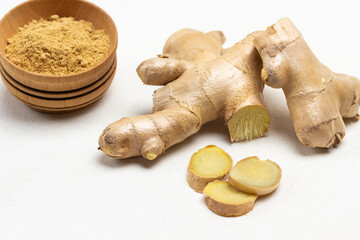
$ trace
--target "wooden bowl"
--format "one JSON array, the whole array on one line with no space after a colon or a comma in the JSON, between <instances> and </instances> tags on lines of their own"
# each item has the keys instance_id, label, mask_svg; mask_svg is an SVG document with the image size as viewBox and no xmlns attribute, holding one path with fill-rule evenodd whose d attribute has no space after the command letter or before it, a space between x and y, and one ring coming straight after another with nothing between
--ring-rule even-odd
<instances>
[{"instance_id":1,"label":"wooden bowl","mask_svg":"<svg viewBox=\"0 0 360 240\"><path fill-rule=\"evenodd\" d=\"M0 72L3 78L13 86L19 90L20 91L36 97L46 98L51 99L60 99L77 97L78 96L83 95L92 91L97 88L105 82L113 73L115 69L117 60L116 61L116 57L115 60L113 64L106 74L98 80L95 82L86 87L71 91L59 92L49 92L30 88L18 82L9 75L3 68L0 63Z\"/></svg>"},{"instance_id":2,"label":"wooden bowl","mask_svg":"<svg viewBox=\"0 0 360 240\"><path fill-rule=\"evenodd\" d=\"M20 90L10 83L2 73L1 74L2 79L5 85L11 94L24 103L29 106L35 106L39 109L43 108L48 110L55 109L72 109L78 106L83 106L89 102L93 102L100 98L109 87L111 84L116 72L116 61L113 69L114 69L105 82L93 90L85 94L75 97L70 98L56 99L40 97L34 96Z\"/></svg>"},{"instance_id":3,"label":"wooden bowl","mask_svg":"<svg viewBox=\"0 0 360 240\"><path fill-rule=\"evenodd\" d=\"M81 0L30 0L19 5L6 14L0 21L0 62L7 73L18 82L30 88L44 91L57 92L70 91L84 87L93 83L100 79L110 68L113 63L116 56L116 51L118 40L116 27L110 16L100 8L89 2ZM11 62L5 55L5 48L7 45L7 39L11 38L16 32L18 28L23 26L34 19L38 20L41 18L46 19L55 14L64 17L73 17L78 20L85 20L93 23L96 29L103 29L109 35L111 43L110 51L104 59L95 66L85 71L79 73L62 76L49 76L36 73L25 70Z\"/></svg>"},{"instance_id":4,"label":"wooden bowl","mask_svg":"<svg viewBox=\"0 0 360 240\"><path fill-rule=\"evenodd\" d=\"M34 105L24 102L23 103L34 110L45 113L57 113L55 114L62 113L73 112L84 108L94 103L102 97L105 93L105 92L98 97L84 104L71 107L63 108L50 108L42 107Z\"/></svg>"}]
</instances>

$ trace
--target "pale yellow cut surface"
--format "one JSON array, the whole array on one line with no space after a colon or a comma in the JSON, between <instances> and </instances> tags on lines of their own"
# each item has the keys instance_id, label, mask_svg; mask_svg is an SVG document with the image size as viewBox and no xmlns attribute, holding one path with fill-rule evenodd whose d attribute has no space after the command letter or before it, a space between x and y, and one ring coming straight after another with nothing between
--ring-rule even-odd
<instances>
[{"instance_id":1,"label":"pale yellow cut surface","mask_svg":"<svg viewBox=\"0 0 360 240\"><path fill-rule=\"evenodd\" d=\"M279 181L281 177L281 170L278 165L273 162L269 160L265 160L261 161L256 157L252 157L244 159L238 162L231 171L231 177L236 180L250 186L257 187L268 187L273 185Z\"/></svg>"},{"instance_id":2,"label":"pale yellow cut surface","mask_svg":"<svg viewBox=\"0 0 360 240\"><path fill-rule=\"evenodd\" d=\"M233 162L230 156L224 151L220 148L213 145L211 145L204 148L193 154L189 164L189 168L192 172L198 176L203 177L210 178L214 178L225 175L229 172L232 166Z\"/></svg>"},{"instance_id":3,"label":"pale yellow cut surface","mask_svg":"<svg viewBox=\"0 0 360 240\"><path fill-rule=\"evenodd\" d=\"M218 202L235 205L239 205L251 202L256 200L257 196L255 195L249 194L242 192L235 188L227 182L223 181L215 181L210 183L206 186L204 190L204 194L209 197Z\"/></svg>"},{"instance_id":4,"label":"pale yellow cut surface","mask_svg":"<svg viewBox=\"0 0 360 240\"><path fill-rule=\"evenodd\" d=\"M265 108L257 106L248 106L241 109L232 116L228 123L228 126L230 130L231 141L235 141L235 142L248 140L260 137L267 131L270 123L270 118L268 110Z\"/></svg>"}]
</instances>

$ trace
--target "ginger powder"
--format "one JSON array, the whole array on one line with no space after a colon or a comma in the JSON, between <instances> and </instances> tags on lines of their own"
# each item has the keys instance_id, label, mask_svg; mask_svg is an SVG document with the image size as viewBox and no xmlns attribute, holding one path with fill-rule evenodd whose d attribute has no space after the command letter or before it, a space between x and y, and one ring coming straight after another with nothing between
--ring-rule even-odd
<instances>
[{"instance_id":1,"label":"ginger powder","mask_svg":"<svg viewBox=\"0 0 360 240\"><path fill-rule=\"evenodd\" d=\"M48 75L66 75L80 72L96 65L109 53L110 47L110 39L104 30L96 30L91 22L80 20L78 21L71 17L65 17L61 18L57 15L53 15L47 20L42 19L32 21L26 25L18 29L16 34L12 38L8 39L8 44L5 50L7 58L20 67L32 72Z\"/></svg>"}]
</instances>

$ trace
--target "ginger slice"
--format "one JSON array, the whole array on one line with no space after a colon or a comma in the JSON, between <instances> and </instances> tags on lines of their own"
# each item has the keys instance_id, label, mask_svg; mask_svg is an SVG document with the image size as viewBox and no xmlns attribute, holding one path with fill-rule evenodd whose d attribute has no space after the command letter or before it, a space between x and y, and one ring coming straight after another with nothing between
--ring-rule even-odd
<instances>
[{"instance_id":1,"label":"ginger slice","mask_svg":"<svg viewBox=\"0 0 360 240\"><path fill-rule=\"evenodd\" d=\"M245 214L249 212L253 209L257 196L255 195L249 194L242 192L235 188L226 181L215 181L210 183L205 187L204 191L206 204L210 210L219 215L228 217L233 216L240 216Z\"/></svg>"},{"instance_id":2,"label":"ginger slice","mask_svg":"<svg viewBox=\"0 0 360 240\"><path fill-rule=\"evenodd\" d=\"M261 195L265 195L270 193L274 191L278 186L281 178L282 172L280 167L276 163L269 160L259 160L259 158L255 156L256 157L250 157L239 161L231 170L229 174L228 180L230 184L241 191L252 194Z\"/></svg>"},{"instance_id":3,"label":"ginger slice","mask_svg":"<svg viewBox=\"0 0 360 240\"><path fill-rule=\"evenodd\" d=\"M187 175L187 180L190 187L195 191L199 193L202 193L207 184L215 180L222 180L229 172L233 164L232 158L228 155L225 151L218 147L213 145L209 145L201 149L197 152L192 155L188 168Z\"/></svg>"}]
</instances>

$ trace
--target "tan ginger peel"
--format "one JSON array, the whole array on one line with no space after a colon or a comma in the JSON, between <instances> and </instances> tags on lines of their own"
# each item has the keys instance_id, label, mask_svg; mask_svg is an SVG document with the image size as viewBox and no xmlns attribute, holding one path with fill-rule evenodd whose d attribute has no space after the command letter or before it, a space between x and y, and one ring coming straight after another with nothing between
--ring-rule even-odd
<instances>
[{"instance_id":1,"label":"tan ginger peel","mask_svg":"<svg viewBox=\"0 0 360 240\"><path fill-rule=\"evenodd\" d=\"M195 30L187 29L182 29L173 34L167 41L164 47L162 56L144 61L137 69L138 74L145 84L156 85L165 84L167 85L155 91L153 98L153 114L134 117L127 117L109 125L103 132L99 139L100 149L108 155L117 158L125 158L142 155L146 159L152 160L159 156L167 149L199 131L200 127L207 122L220 118L224 118L228 127L232 141L240 141L247 140L262 136L267 131L270 120L270 115L263 101L263 85L260 74L262 66L262 62L252 42L257 33L252 34L225 51L221 48L225 38L221 32L215 31L206 34Z\"/></svg>"},{"instance_id":2,"label":"tan ginger peel","mask_svg":"<svg viewBox=\"0 0 360 240\"><path fill-rule=\"evenodd\" d=\"M352 118L358 116L357 112L360 104L360 81L356 78L348 75L335 73L321 63L312 52L299 31L291 21L287 18L283 18L263 32L257 35L254 40L254 44L261 56L264 66L262 77L266 85L276 88L282 88L286 97L288 106L297 136L302 143L308 146L313 147L331 148L337 145L345 135L345 126L343 118Z\"/></svg>"}]
</instances>

